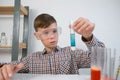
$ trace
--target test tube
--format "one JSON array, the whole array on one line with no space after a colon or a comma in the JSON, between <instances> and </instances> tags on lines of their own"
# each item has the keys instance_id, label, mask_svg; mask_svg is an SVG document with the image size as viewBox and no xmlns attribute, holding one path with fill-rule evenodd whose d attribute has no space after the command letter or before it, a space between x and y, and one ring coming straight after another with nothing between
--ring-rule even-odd
<instances>
[{"instance_id":1,"label":"test tube","mask_svg":"<svg viewBox=\"0 0 120 80\"><path fill-rule=\"evenodd\" d=\"M119 57L119 61L117 71L116 76L116 80L118 80L118 78L120 74L120 55Z\"/></svg>"},{"instance_id":2,"label":"test tube","mask_svg":"<svg viewBox=\"0 0 120 80\"><path fill-rule=\"evenodd\" d=\"M73 50L75 50L76 43L75 42L75 32L73 28L73 22L71 20L70 25L70 36L71 48Z\"/></svg>"}]
</instances>

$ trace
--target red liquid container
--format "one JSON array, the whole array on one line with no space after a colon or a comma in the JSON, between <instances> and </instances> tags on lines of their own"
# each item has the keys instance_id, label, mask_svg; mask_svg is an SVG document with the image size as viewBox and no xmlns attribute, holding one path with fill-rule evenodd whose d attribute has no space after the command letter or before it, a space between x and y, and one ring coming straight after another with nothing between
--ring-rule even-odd
<instances>
[{"instance_id":1,"label":"red liquid container","mask_svg":"<svg viewBox=\"0 0 120 80\"><path fill-rule=\"evenodd\" d=\"M95 67L91 67L91 80L101 80L101 70L99 68Z\"/></svg>"}]
</instances>

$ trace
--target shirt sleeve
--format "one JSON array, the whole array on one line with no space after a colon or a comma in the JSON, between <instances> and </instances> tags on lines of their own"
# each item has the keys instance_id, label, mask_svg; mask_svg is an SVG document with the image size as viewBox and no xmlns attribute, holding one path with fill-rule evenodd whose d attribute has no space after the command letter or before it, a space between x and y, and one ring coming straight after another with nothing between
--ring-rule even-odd
<instances>
[{"instance_id":1,"label":"shirt sleeve","mask_svg":"<svg viewBox=\"0 0 120 80\"><path fill-rule=\"evenodd\" d=\"M91 50L91 48L94 47L105 47L104 43L100 41L99 41L93 34L92 39L91 41L85 41L84 37L82 37L82 41L86 44L90 52Z\"/></svg>"},{"instance_id":2,"label":"shirt sleeve","mask_svg":"<svg viewBox=\"0 0 120 80\"><path fill-rule=\"evenodd\" d=\"M96 38L93 34L92 40L87 42L84 41L88 48L88 51L84 51L81 49L77 49L73 51L75 58L75 60L77 64L78 68L89 68L90 67L91 59L91 48L94 47L105 47L104 43L103 43L97 39ZM83 36L82 39L83 41Z\"/></svg>"},{"instance_id":3,"label":"shirt sleeve","mask_svg":"<svg viewBox=\"0 0 120 80\"><path fill-rule=\"evenodd\" d=\"M25 57L19 61L14 61L9 64L11 64L16 66L20 63L23 63L24 64L23 68L19 71L17 72L20 73L28 73L29 71L29 60L30 56L26 56L28 57Z\"/></svg>"},{"instance_id":4,"label":"shirt sleeve","mask_svg":"<svg viewBox=\"0 0 120 80\"><path fill-rule=\"evenodd\" d=\"M30 56L26 56L28 57L23 58L20 62L24 64L24 67L18 72L21 73L29 73L29 64Z\"/></svg>"},{"instance_id":5,"label":"shirt sleeve","mask_svg":"<svg viewBox=\"0 0 120 80\"><path fill-rule=\"evenodd\" d=\"M76 49L78 50L73 51L75 59L75 61L77 65L78 68L89 68L90 66L91 58L90 60L90 55L89 51L84 51L80 49Z\"/></svg>"}]
</instances>

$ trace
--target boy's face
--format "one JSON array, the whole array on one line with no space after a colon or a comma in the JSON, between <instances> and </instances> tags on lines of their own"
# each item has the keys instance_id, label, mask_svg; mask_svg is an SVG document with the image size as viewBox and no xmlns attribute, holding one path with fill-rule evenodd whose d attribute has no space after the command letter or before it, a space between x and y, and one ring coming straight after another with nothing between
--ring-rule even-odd
<instances>
[{"instance_id":1,"label":"boy's face","mask_svg":"<svg viewBox=\"0 0 120 80\"><path fill-rule=\"evenodd\" d=\"M47 48L52 48L56 47L58 40L58 33L57 24L56 23L52 23L51 25L46 28L38 28L38 32L35 32L35 35L37 39L42 41L43 45Z\"/></svg>"}]
</instances>

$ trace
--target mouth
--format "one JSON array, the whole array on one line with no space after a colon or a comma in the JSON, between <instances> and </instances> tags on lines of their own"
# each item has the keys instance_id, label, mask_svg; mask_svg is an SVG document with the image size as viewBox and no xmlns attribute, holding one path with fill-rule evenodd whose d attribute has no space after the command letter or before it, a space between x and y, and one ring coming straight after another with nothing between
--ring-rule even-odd
<instances>
[{"instance_id":1,"label":"mouth","mask_svg":"<svg viewBox=\"0 0 120 80\"><path fill-rule=\"evenodd\" d=\"M51 41L50 44L55 44L57 42L55 41Z\"/></svg>"}]
</instances>

